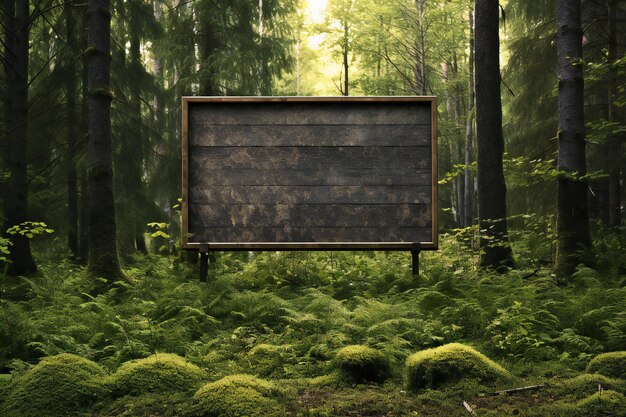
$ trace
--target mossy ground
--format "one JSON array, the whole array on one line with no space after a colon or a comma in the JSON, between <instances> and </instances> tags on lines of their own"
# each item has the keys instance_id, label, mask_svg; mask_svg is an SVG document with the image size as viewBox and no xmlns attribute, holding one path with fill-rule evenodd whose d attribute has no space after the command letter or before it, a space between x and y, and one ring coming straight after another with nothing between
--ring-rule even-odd
<instances>
[{"instance_id":1,"label":"mossy ground","mask_svg":"<svg viewBox=\"0 0 626 417\"><path fill-rule=\"evenodd\" d=\"M624 394L624 379L585 372L589 362L601 352L624 349L613 333L607 333L599 323L611 323L611 329L620 328L626 305L626 288L619 279L583 268L566 288L557 285L546 270L530 278L522 278L529 271L513 271L504 275L477 272L472 263L447 252L444 245L441 252L424 254L428 267L419 281L410 276L408 255L395 253L262 253L248 259L246 254L222 254L212 280L198 284L196 267L170 258L151 256L137 260L135 266L124 271L131 279L124 293L116 289L96 297L88 296L90 285L80 268L66 264L44 265L42 276L31 279L27 297L2 302L6 320L0 322L0 407L18 409L10 393L35 369L27 371L43 357L53 358L60 352L72 352L95 361L97 381L89 390L90 396L73 403L66 415L98 417L194 417L271 416L271 412L286 417L377 416L400 417L469 416L462 402L467 402L479 416L592 417L606 404L615 415L622 403L619 394L596 395L597 387ZM335 355L348 345L369 346L388 360L388 375L383 382L348 379L338 371ZM429 361L432 378L416 390L406 388L406 361L413 353L426 358L435 350L449 352L456 343L474 347L478 353L464 349L444 366L450 373L432 373L442 361ZM20 400L21 404L38 406L42 386L44 401L83 395L81 383L59 391L35 381ZM507 395L493 395L498 390L541 384L546 386Z\"/></svg>"},{"instance_id":2,"label":"mossy ground","mask_svg":"<svg viewBox=\"0 0 626 417\"><path fill-rule=\"evenodd\" d=\"M197 366L188 362L178 355L159 353L146 358L124 363L118 370L107 379L106 385L114 396L137 395L148 393L159 393L177 391L190 391L198 387L207 377L207 373Z\"/></svg>"},{"instance_id":3,"label":"mossy ground","mask_svg":"<svg viewBox=\"0 0 626 417\"><path fill-rule=\"evenodd\" d=\"M335 358L335 362L342 376L347 380L355 383L378 382L382 382L388 377L389 371L389 366L388 359L380 352L367 346L357 345L350 345L339 350Z\"/></svg>"},{"instance_id":4,"label":"mossy ground","mask_svg":"<svg viewBox=\"0 0 626 417\"><path fill-rule=\"evenodd\" d=\"M21 376L15 379L7 392L4 403L0 405L0 414L9 417L21 417L60 416L75 415L104 398L107 392L102 383L106 375L104 369L94 362L72 354L61 354L42 359L38 364Z\"/></svg>"},{"instance_id":5,"label":"mossy ground","mask_svg":"<svg viewBox=\"0 0 626 417\"><path fill-rule=\"evenodd\" d=\"M601 354L592 359L587 366L587 372L592 373L597 373L609 377L626 379L626 351L619 351L617 352L610 352Z\"/></svg>"},{"instance_id":6,"label":"mossy ground","mask_svg":"<svg viewBox=\"0 0 626 417\"><path fill-rule=\"evenodd\" d=\"M411 389L415 390L423 388L435 388L467 378L480 380L484 383L493 383L494 381L510 379L511 375L501 366L469 346L457 343L453 343L417 352L407 358L406 365L406 372L407 386Z\"/></svg>"}]
</instances>

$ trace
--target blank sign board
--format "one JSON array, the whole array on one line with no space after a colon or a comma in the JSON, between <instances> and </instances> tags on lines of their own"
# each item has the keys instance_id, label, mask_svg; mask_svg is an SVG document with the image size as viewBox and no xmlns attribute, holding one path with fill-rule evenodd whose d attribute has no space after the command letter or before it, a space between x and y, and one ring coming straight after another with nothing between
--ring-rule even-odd
<instances>
[{"instance_id":1,"label":"blank sign board","mask_svg":"<svg viewBox=\"0 0 626 417\"><path fill-rule=\"evenodd\" d=\"M183 97L183 214L182 246L187 249L233 250L294 249L356 249L407 250L419 243L422 249L436 249L437 164L436 155L436 106L434 97Z\"/></svg>"}]
</instances>

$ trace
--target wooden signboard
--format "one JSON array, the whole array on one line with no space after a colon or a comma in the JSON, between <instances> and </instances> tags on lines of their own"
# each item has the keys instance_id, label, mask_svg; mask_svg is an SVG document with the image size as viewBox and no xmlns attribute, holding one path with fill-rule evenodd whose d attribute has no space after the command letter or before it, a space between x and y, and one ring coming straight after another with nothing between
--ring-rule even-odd
<instances>
[{"instance_id":1,"label":"wooden signboard","mask_svg":"<svg viewBox=\"0 0 626 417\"><path fill-rule=\"evenodd\" d=\"M334 249L409 250L437 248L437 198L436 105L434 97L183 97L183 157L182 248L204 251L213 250L275 250Z\"/></svg>"}]
</instances>

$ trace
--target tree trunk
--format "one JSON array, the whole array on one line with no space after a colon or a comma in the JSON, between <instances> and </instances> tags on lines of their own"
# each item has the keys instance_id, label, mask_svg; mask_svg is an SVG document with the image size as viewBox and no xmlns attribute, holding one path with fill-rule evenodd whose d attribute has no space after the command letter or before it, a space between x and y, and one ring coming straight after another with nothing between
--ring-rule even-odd
<instances>
[{"instance_id":1,"label":"tree trunk","mask_svg":"<svg viewBox=\"0 0 626 417\"><path fill-rule=\"evenodd\" d=\"M474 86L474 34L473 11L471 8L469 14L470 34L469 57L469 90L468 106L466 118L465 156L465 167L464 171L465 189L465 196L464 200L465 206L465 216L464 223L465 227L473 225L473 183L469 167L472 161L473 124L474 116L475 84Z\"/></svg>"},{"instance_id":2,"label":"tree trunk","mask_svg":"<svg viewBox=\"0 0 626 417\"><path fill-rule=\"evenodd\" d=\"M10 152L8 168L11 175L9 183L8 192L5 202L7 223L10 227L27 221L28 205L27 189L28 185L27 168L28 119L29 51L29 0L16 0L15 5L15 16L13 30L13 51L8 53L9 60L7 63L8 71L11 75L8 87L11 98L11 123L8 127ZM25 236L14 234L11 238L12 246L6 270L6 275L23 275L36 271L36 266L32 257L29 241Z\"/></svg>"},{"instance_id":3,"label":"tree trunk","mask_svg":"<svg viewBox=\"0 0 626 417\"><path fill-rule=\"evenodd\" d=\"M476 0L475 8L476 12L475 44L476 62L476 94L478 187L479 213L481 236L481 266L489 268L495 268L500 271L513 266L512 253L508 240L506 216L506 187L504 179L502 161L504 144L502 126L502 115L500 85L499 52L499 5L497 0Z\"/></svg>"},{"instance_id":4,"label":"tree trunk","mask_svg":"<svg viewBox=\"0 0 626 417\"><path fill-rule=\"evenodd\" d=\"M558 170L565 174L557 181L557 237L556 272L559 277L567 277L573 273L577 265L585 260L585 253L590 247L589 218L586 182L573 177L586 174L585 136L584 129L584 86L583 69L581 64L582 52L581 0L556 0L557 26L558 88L559 123L558 142Z\"/></svg>"},{"instance_id":5,"label":"tree trunk","mask_svg":"<svg viewBox=\"0 0 626 417\"><path fill-rule=\"evenodd\" d=\"M74 261L79 257L78 240L78 197L76 163L76 154L77 150L80 124L77 122L76 111L76 85L77 81L74 55L78 50L78 45L76 34L76 22L73 10L73 4L66 4L64 7L67 34L67 41L69 52L69 58L68 75L66 78L66 93L68 128L67 179L68 195L68 245L71 254L70 259Z\"/></svg>"},{"instance_id":6,"label":"tree trunk","mask_svg":"<svg viewBox=\"0 0 626 417\"><path fill-rule=\"evenodd\" d=\"M349 24L346 20L343 23L344 34L343 45L343 61L344 77L344 81L343 96L349 96L349 46L350 48L349 41Z\"/></svg>"},{"instance_id":7,"label":"tree trunk","mask_svg":"<svg viewBox=\"0 0 626 417\"><path fill-rule=\"evenodd\" d=\"M130 195L133 215L131 216L132 222L134 245L137 251L143 253L147 253L146 245L144 235L145 223L143 213L147 204L144 193L144 188L142 179L144 131L141 110L141 86L137 84L132 87L131 107L132 119L137 127L137 136L133 138L131 137L126 138L133 161L129 167L129 173L128 184L131 190ZM139 28L140 28L140 19L135 5L131 12L130 54L131 64L135 71L139 71L143 66L141 58Z\"/></svg>"},{"instance_id":8,"label":"tree trunk","mask_svg":"<svg viewBox=\"0 0 626 417\"><path fill-rule=\"evenodd\" d=\"M116 224L114 200L110 109L112 96L110 89L110 0L89 0L88 5L89 55L88 60L89 82L89 138L88 153L89 163L88 174L89 208L89 249L88 270L91 275L109 280L116 280L123 276L119 262L116 237Z\"/></svg>"},{"instance_id":9,"label":"tree trunk","mask_svg":"<svg viewBox=\"0 0 626 417\"><path fill-rule=\"evenodd\" d=\"M86 168L83 164L80 168L80 210L79 233L79 246L80 262L83 264L87 263L89 250L89 198L87 172ZM89 87L88 54L82 52L81 63L82 89L81 94L80 129L83 140L86 145L81 144L80 149L81 155L85 155L88 144L89 132ZM88 41L83 31L79 39L80 51L86 51L88 47ZM81 14L81 23L84 28L88 23L87 15L84 8Z\"/></svg>"},{"instance_id":10,"label":"tree trunk","mask_svg":"<svg viewBox=\"0 0 626 417\"><path fill-rule=\"evenodd\" d=\"M609 172L609 225L613 227L619 227L621 224L621 195L620 172L622 168L622 150L621 137L615 136L609 137L608 144L610 161ZM616 26L617 22L617 4L618 0L608 0L608 32L609 36L608 53L609 63L613 63L618 57L617 47L618 47ZM609 76L608 103L607 115L609 121L618 121L614 104L618 97L616 75L612 72Z\"/></svg>"},{"instance_id":11,"label":"tree trunk","mask_svg":"<svg viewBox=\"0 0 626 417\"><path fill-rule=\"evenodd\" d=\"M10 153L11 135L10 128L12 125L12 93L10 86L14 86L14 74L10 65L14 59L14 30L15 8L15 0L2 0L2 27L4 35L3 39L4 45L3 49L2 62L7 63L0 68L5 69L2 80L4 84L2 91L4 93L3 98L4 123L2 132L3 136L0 142L0 148L3 161L2 168L8 171L10 167ZM5 218L7 214L7 207L6 200L9 193L8 181L0 181L0 198L4 212ZM0 232L3 236L5 230L11 225L3 223ZM2 272L4 269L4 263L0 264Z\"/></svg>"}]
</instances>

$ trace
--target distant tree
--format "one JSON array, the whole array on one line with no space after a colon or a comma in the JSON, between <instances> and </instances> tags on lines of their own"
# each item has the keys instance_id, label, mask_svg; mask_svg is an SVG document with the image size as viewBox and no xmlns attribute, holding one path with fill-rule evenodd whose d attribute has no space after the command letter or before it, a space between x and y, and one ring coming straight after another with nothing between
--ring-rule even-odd
<instances>
[{"instance_id":1,"label":"distant tree","mask_svg":"<svg viewBox=\"0 0 626 417\"><path fill-rule=\"evenodd\" d=\"M586 259L585 253L591 246L586 181L582 178L586 173L585 127L584 108L584 82L582 60L581 0L556 0L558 76L559 82L558 86L559 94L558 168L561 173L557 183L557 238L556 271L558 276L564 277L569 276L574 272L577 265Z\"/></svg>"},{"instance_id":2,"label":"distant tree","mask_svg":"<svg viewBox=\"0 0 626 417\"><path fill-rule=\"evenodd\" d=\"M341 95L348 96L350 91L350 65L355 41L354 28L354 23L359 14L354 0L330 0L328 7L324 29L328 34L326 42L329 47L333 49L333 54L340 57L341 61L341 71L340 82L336 86Z\"/></svg>"},{"instance_id":3,"label":"distant tree","mask_svg":"<svg viewBox=\"0 0 626 417\"><path fill-rule=\"evenodd\" d=\"M8 94L10 107L7 112L7 130L9 140L7 166L10 176L9 184L5 201L6 223L7 227L18 225L28 220L28 177L27 173L28 161L28 112L29 104L28 100L29 84L29 48L30 12L28 0L5 1L5 22L9 23L6 29L7 39L5 46L5 64ZM35 272L36 268L31 252L28 238L20 234L11 235L12 246L6 270L7 275L22 275Z\"/></svg>"},{"instance_id":4,"label":"distant tree","mask_svg":"<svg viewBox=\"0 0 626 417\"><path fill-rule=\"evenodd\" d=\"M88 29L89 33L88 64L89 115L88 126L89 141L88 148L89 165L88 170L89 216L89 245L88 272L94 276L114 280L123 276L118 257L113 181L111 128L111 106L112 94L110 88L110 67L111 63L110 32L110 0L88 0Z\"/></svg>"},{"instance_id":5,"label":"distant tree","mask_svg":"<svg viewBox=\"0 0 626 417\"><path fill-rule=\"evenodd\" d=\"M472 146L474 134L474 116L475 90L474 67L474 12L471 7L468 13L469 19L469 26L470 32L468 65L469 71L468 94L468 102L466 118L466 131L464 151L465 162L464 175L464 205L465 203L464 212L463 226L467 227L472 225L473 221L473 211L474 189L472 178L470 171L470 166L472 162Z\"/></svg>"},{"instance_id":6,"label":"distant tree","mask_svg":"<svg viewBox=\"0 0 626 417\"><path fill-rule=\"evenodd\" d=\"M513 266L512 252L508 240L506 214L506 188L503 171L503 159L504 144L502 126L501 92L500 87L501 79L499 65L499 5L497 0L475 0L475 54L476 96L478 187L478 200L481 240L481 263L483 267L500 269Z\"/></svg>"},{"instance_id":7,"label":"distant tree","mask_svg":"<svg viewBox=\"0 0 626 417\"><path fill-rule=\"evenodd\" d=\"M76 159L78 148L80 126L77 115L77 92L78 76L76 62L76 53L78 50L78 40L76 28L76 18L73 3L66 3L63 10L65 19L66 27L67 48L68 60L67 74L65 81L68 128L67 133L68 148L67 159L67 182L68 228L67 233L71 259L76 260L79 256L79 226L78 203L78 187L76 163Z\"/></svg>"}]
</instances>

